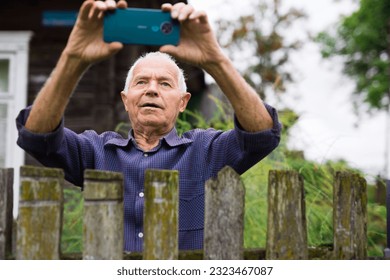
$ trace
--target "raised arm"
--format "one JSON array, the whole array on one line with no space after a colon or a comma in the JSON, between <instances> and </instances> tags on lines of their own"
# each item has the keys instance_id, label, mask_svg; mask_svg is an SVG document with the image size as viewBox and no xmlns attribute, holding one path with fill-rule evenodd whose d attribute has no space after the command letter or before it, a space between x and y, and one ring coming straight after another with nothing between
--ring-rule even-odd
<instances>
[{"instance_id":1,"label":"raised arm","mask_svg":"<svg viewBox=\"0 0 390 280\"><path fill-rule=\"evenodd\" d=\"M117 42L108 44L103 41L102 31L103 29L103 15L104 11L111 9L128 7L126 2L122 0L117 3L113 0L101 1L86 0L81 6L77 20L68 40L67 44L60 57L55 68L39 93L34 103L29 116L26 122L25 127L32 132L41 133L51 132L58 126L63 115L69 100L79 80L85 71L91 64L109 57L116 53L122 48L122 44Z\"/></svg>"},{"instance_id":2,"label":"raised arm","mask_svg":"<svg viewBox=\"0 0 390 280\"><path fill-rule=\"evenodd\" d=\"M169 4L162 4L162 10L171 12L172 18L177 19L181 22L181 38L178 46L167 45L160 48L160 51L166 52L179 59L198 66L202 68L212 76L215 80L232 105L238 120L243 129L249 132L256 132L266 130L273 127L273 123L272 119L259 96L255 91L243 78L234 67L231 61L222 51L210 26L206 13L202 11L196 11L192 6L181 3L173 5Z\"/></svg>"}]
</instances>

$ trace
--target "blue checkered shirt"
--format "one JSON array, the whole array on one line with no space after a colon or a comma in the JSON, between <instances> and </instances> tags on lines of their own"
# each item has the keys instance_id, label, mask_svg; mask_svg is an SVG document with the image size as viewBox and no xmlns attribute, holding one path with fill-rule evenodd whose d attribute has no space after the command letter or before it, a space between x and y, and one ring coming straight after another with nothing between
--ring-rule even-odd
<instances>
[{"instance_id":1,"label":"blue checkered shirt","mask_svg":"<svg viewBox=\"0 0 390 280\"><path fill-rule=\"evenodd\" d=\"M183 250L196 249L201 249L203 245L204 211L204 185L206 180L215 176L224 166L228 165L241 174L265 157L278 145L280 138L280 126L275 109L266 104L267 109L273 118L274 124L272 129L256 133L249 133L244 131L235 119L235 129L226 131L194 129L185 133L179 138L175 128L160 140L158 146L147 152L139 148L131 132L126 139L114 132L107 132L99 134L91 130L78 134L64 127L63 120L55 131L45 134L36 134L27 130L24 125L30 111L31 107L22 110L16 120L19 133L18 145L46 166L64 169L66 180L78 186L83 186L83 173L85 169L94 169L121 172L124 178L124 251L142 251L144 191L144 174L146 169L166 169L179 171L179 249Z\"/></svg>"}]
</instances>

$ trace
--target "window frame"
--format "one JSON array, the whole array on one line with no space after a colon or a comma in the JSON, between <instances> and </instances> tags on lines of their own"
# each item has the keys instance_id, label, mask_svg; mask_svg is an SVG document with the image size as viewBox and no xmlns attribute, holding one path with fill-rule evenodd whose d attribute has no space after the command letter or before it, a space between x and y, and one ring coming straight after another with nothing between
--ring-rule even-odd
<instances>
[{"instance_id":1,"label":"window frame","mask_svg":"<svg viewBox=\"0 0 390 280\"><path fill-rule=\"evenodd\" d=\"M4 166L0 166L0 168L14 168L14 206L17 201L19 194L19 175L20 166L24 165L25 155L24 151L16 145L17 136L17 132L15 123L15 119L19 111L25 107L27 102L28 67L29 43L34 32L28 31L0 31L0 59L9 59L8 90L8 94L0 93L0 102L7 104L7 117L6 126L7 132L6 141L6 154Z\"/></svg>"},{"instance_id":2,"label":"window frame","mask_svg":"<svg viewBox=\"0 0 390 280\"><path fill-rule=\"evenodd\" d=\"M0 104L5 104L7 108L6 121L6 129L5 136L6 134L5 141L6 142L5 149L5 159L4 166L0 166L2 168L12 167L14 161L7 151L11 151L15 148L12 142L14 140L14 136L12 132L12 128L13 124L12 122L13 112L15 108L14 104L19 95L15 94L15 87L13 78L15 77L14 73L16 69L14 66L15 54L11 52L3 52L1 49L1 42L0 45L0 60L9 60L8 73L8 88L6 92L0 92Z\"/></svg>"}]
</instances>

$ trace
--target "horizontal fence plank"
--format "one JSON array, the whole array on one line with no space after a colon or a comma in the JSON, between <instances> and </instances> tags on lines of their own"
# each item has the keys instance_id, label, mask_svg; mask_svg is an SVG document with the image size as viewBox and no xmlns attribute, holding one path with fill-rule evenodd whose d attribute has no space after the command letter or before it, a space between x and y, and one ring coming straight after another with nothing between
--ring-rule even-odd
<instances>
[{"instance_id":1,"label":"horizontal fence plank","mask_svg":"<svg viewBox=\"0 0 390 280\"><path fill-rule=\"evenodd\" d=\"M328 260L332 258L333 251L332 250L332 246L324 246L320 247L308 247L309 259L314 260ZM266 260L266 248L253 248L251 249L243 249L243 260ZM203 250L185 250L179 251L178 260L204 260L204 254ZM123 255L123 260L142 260L144 255L140 252L129 253L125 252ZM62 259L67 260L82 260L82 253L71 253L62 255Z\"/></svg>"}]
</instances>

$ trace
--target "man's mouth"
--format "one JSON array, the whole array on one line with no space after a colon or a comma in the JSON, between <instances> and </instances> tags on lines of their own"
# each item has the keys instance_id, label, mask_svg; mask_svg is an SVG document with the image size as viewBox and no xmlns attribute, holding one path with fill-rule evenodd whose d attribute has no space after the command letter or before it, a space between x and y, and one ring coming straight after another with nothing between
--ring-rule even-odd
<instances>
[{"instance_id":1,"label":"man's mouth","mask_svg":"<svg viewBox=\"0 0 390 280\"><path fill-rule=\"evenodd\" d=\"M153 108L157 108L162 109L162 106L158 105L160 104L152 103L145 103L143 104L139 107L146 108L144 107Z\"/></svg>"}]
</instances>

